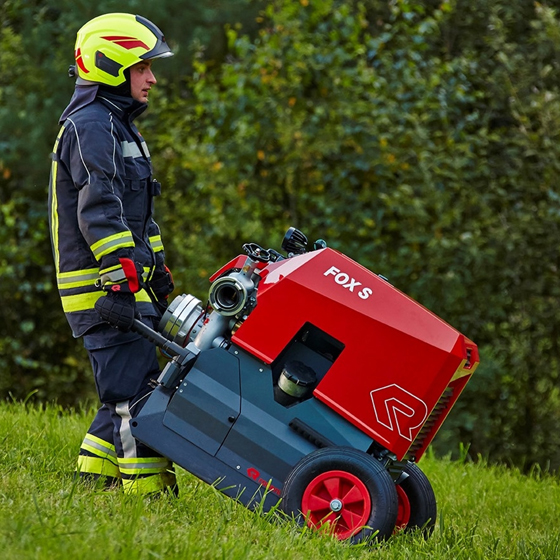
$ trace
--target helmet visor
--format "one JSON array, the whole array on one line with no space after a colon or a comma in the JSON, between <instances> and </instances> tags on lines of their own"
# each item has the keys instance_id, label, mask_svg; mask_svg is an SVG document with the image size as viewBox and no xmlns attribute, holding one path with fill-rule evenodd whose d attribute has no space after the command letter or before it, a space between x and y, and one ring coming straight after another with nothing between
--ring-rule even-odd
<instances>
[{"instance_id":1,"label":"helmet visor","mask_svg":"<svg viewBox=\"0 0 560 560\"><path fill-rule=\"evenodd\" d=\"M136 20L150 30L156 38L156 43L152 49L146 53L140 56L141 59L146 60L157 58L164 58L172 56L174 55L167 43L163 34L159 28L149 20L136 14Z\"/></svg>"}]
</instances>

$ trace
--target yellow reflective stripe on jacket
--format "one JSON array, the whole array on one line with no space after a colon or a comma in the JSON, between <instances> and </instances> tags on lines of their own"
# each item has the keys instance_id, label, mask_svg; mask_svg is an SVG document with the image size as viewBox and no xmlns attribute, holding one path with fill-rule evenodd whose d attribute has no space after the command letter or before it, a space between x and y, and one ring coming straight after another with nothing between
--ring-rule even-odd
<instances>
[{"instance_id":1,"label":"yellow reflective stripe on jacket","mask_svg":"<svg viewBox=\"0 0 560 560\"><path fill-rule=\"evenodd\" d=\"M77 472L84 473L96 474L109 477L120 478L120 472L117 466L110 461L99 457L92 457L80 455L78 457Z\"/></svg>"},{"instance_id":2,"label":"yellow reflective stripe on jacket","mask_svg":"<svg viewBox=\"0 0 560 560\"><path fill-rule=\"evenodd\" d=\"M143 267L143 269L142 276L144 281L148 281L149 282L152 278L155 271L155 267Z\"/></svg>"},{"instance_id":3,"label":"yellow reflective stripe on jacket","mask_svg":"<svg viewBox=\"0 0 560 560\"><path fill-rule=\"evenodd\" d=\"M130 231L118 233L102 239L93 244L90 248L98 262L101 257L120 248L133 247L135 246L132 235Z\"/></svg>"},{"instance_id":4,"label":"yellow reflective stripe on jacket","mask_svg":"<svg viewBox=\"0 0 560 560\"><path fill-rule=\"evenodd\" d=\"M57 284L59 289L65 289L95 285L95 283L99 277L99 271L96 267L92 269L88 269L59 273L57 275Z\"/></svg>"},{"instance_id":5,"label":"yellow reflective stripe on jacket","mask_svg":"<svg viewBox=\"0 0 560 560\"><path fill-rule=\"evenodd\" d=\"M164 250L163 241L162 243L161 235L159 235L155 236L149 237L149 241L152 249L154 252L158 252Z\"/></svg>"},{"instance_id":6,"label":"yellow reflective stripe on jacket","mask_svg":"<svg viewBox=\"0 0 560 560\"><path fill-rule=\"evenodd\" d=\"M58 163L54 158L51 167L51 191L52 195L51 206L51 226L52 244L54 253L55 269L57 273L60 269L60 256L59 251L58 228L58 201L56 185L56 180L58 169Z\"/></svg>"},{"instance_id":7,"label":"yellow reflective stripe on jacket","mask_svg":"<svg viewBox=\"0 0 560 560\"><path fill-rule=\"evenodd\" d=\"M101 291L96 291L83 294L70 295L61 297L63 309L65 313L68 313L82 311L93 309L97 300L101 297L105 297L105 292ZM150 302L152 301L145 290L142 290L134 295L137 302Z\"/></svg>"},{"instance_id":8,"label":"yellow reflective stripe on jacket","mask_svg":"<svg viewBox=\"0 0 560 560\"><path fill-rule=\"evenodd\" d=\"M131 476L149 474L157 474L167 472L171 465L169 459L162 457L155 457L151 458L119 458L118 461L120 471L124 475Z\"/></svg>"},{"instance_id":9,"label":"yellow reflective stripe on jacket","mask_svg":"<svg viewBox=\"0 0 560 560\"><path fill-rule=\"evenodd\" d=\"M94 454L99 457L112 461L116 466L117 462L116 457L117 457L115 447L114 445L98 437L88 433L85 437L81 445L81 448Z\"/></svg>"},{"instance_id":10,"label":"yellow reflective stripe on jacket","mask_svg":"<svg viewBox=\"0 0 560 560\"><path fill-rule=\"evenodd\" d=\"M56 272L58 272L60 268L60 257L58 249L58 202L56 184L58 168L58 162L56 158L59 143L63 133L66 130L64 124L60 129L54 144L53 149L51 169L51 182L50 189L52 194L51 207L51 224L54 253L55 267Z\"/></svg>"},{"instance_id":11,"label":"yellow reflective stripe on jacket","mask_svg":"<svg viewBox=\"0 0 560 560\"><path fill-rule=\"evenodd\" d=\"M121 265L112 267L100 272L101 285L105 286L106 284L110 284L123 283L128 279Z\"/></svg>"},{"instance_id":12,"label":"yellow reflective stripe on jacket","mask_svg":"<svg viewBox=\"0 0 560 560\"><path fill-rule=\"evenodd\" d=\"M101 291L92 292L83 294L78 294L61 297L62 305L64 312L68 313L93 309L97 300L101 297L105 295L105 293Z\"/></svg>"},{"instance_id":13,"label":"yellow reflective stripe on jacket","mask_svg":"<svg viewBox=\"0 0 560 560\"><path fill-rule=\"evenodd\" d=\"M99 273L101 275L105 274L110 273L117 270L122 270L122 265L120 264L109 267L101 270L100 268Z\"/></svg>"},{"instance_id":14,"label":"yellow reflective stripe on jacket","mask_svg":"<svg viewBox=\"0 0 560 560\"><path fill-rule=\"evenodd\" d=\"M148 302L152 303L152 300L146 290L143 289L136 293L135 292L135 296L136 302Z\"/></svg>"}]
</instances>

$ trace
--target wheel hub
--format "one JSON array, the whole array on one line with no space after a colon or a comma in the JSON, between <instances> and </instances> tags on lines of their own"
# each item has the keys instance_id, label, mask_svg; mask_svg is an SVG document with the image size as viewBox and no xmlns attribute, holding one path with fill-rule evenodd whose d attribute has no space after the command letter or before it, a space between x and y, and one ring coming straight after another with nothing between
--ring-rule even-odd
<instances>
[{"instance_id":1,"label":"wheel hub","mask_svg":"<svg viewBox=\"0 0 560 560\"><path fill-rule=\"evenodd\" d=\"M333 499L330 503L330 508L334 513L338 512L342 509L343 505L340 499Z\"/></svg>"}]
</instances>

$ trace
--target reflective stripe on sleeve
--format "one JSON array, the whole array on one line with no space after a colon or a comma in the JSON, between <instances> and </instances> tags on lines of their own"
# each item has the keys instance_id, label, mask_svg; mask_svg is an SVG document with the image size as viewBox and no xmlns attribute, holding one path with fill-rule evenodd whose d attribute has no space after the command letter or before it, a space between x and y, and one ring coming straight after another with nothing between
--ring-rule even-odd
<instances>
[{"instance_id":1,"label":"reflective stripe on sleeve","mask_svg":"<svg viewBox=\"0 0 560 560\"><path fill-rule=\"evenodd\" d=\"M99 272L100 275L111 273L118 270L122 270L122 265L120 264L118 264L104 269L100 269Z\"/></svg>"},{"instance_id":2,"label":"reflective stripe on sleeve","mask_svg":"<svg viewBox=\"0 0 560 560\"><path fill-rule=\"evenodd\" d=\"M162 243L161 235L156 235L158 236L153 236L149 238L149 240L151 247L154 252L158 252L164 250L163 241Z\"/></svg>"},{"instance_id":3,"label":"reflective stripe on sleeve","mask_svg":"<svg viewBox=\"0 0 560 560\"><path fill-rule=\"evenodd\" d=\"M127 280L127 277L121 265L110 269L100 272L101 285L103 286L108 283L110 284L121 283Z\"/></svg>"},{"instance_id":4,"label":"reflective stripe on sleeve","mask_svg":"<svg viewBox=\"0 0 560 560\"><path fill-rule=\"evenodd\" d=\"M90 247L97 261L99 261L101 257L120 248L135 247L131 231L126 231L124 232L118 233L99 240Z\"/></svg>"},{"instance_id":5,"label":"reflective stripe on sleeve","mask_svg":"<svg viewBox=\"0 0 560 560\"><path fill-rule=\"evenodd\" d=\"M92 269L89 269L65 272L57 274L57 284L59 289L67 289L94 285L99 276L99 270L96 268Z\"/></svg>"},{"instance_id":6,"label":"reflective stripe on sleeve","mask_svg":"<svg viewBox=\"0 0 560 560\"><path fill-rule=\"evenodd\" d=\"M79 294L61 297L63 309L65 313L84 311L94 308L96 301L101 297L105 297L105 292L101 291L96 291L83 294ZM152 301L145 290L135 293L136 302L150 302Z\"/></svg>"}]
</instances>

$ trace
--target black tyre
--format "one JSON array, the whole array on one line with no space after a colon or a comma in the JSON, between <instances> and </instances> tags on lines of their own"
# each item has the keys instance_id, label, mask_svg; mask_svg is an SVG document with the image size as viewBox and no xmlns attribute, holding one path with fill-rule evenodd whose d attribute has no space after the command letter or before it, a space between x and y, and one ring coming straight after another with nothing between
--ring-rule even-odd
<instances>
[{"instance_id":1,"label":"black tyre","mask_svg":"<svg viewBox=\"0 0 560 560\"><path fill-rule=\"evenodd\" d=\"M398 498L398 513L396 523L396 529L409 531L422 530L426 537L430 536L433 530L437 516L437 507L435 495L429 480L416 464L412 463L408 463L404 470L408 476L403 482L396 486Z\"/></svg>"},{"instance_id":2,"label":"black tyre","mask_svg":"<svg viewBox=\"0 0 560 560\"><path fill-rule=\"evenodd\" d=\"M363 452L350 448L322 448L308 455L297 463L285 481L282 492L281 509L286 513L295 517L301 525L305 522L311 527L318 528L328 523L331 531L337 538L355 543L374 536L378 539L386 539L393 533L398 509L398 499L394 483L386 470L377 460Z\"/></svg>"}]
</instances>

